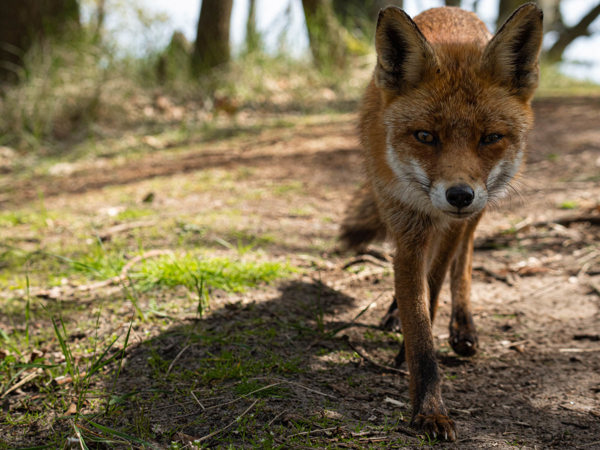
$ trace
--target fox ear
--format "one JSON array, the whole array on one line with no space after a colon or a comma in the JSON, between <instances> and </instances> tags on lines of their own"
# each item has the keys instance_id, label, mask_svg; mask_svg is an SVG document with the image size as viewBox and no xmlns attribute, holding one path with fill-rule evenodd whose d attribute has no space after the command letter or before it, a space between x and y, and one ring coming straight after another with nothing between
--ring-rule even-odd
<instances>
[{"instance_id":1,"label":"fox ear","mask_svg":"<svg viewBox=\"0 0 600 450\"><path fill-rule=\"evenodd\" d=\"M542 10L532 3L527 3L516 10L500 29L488 44L485 50L482 63L484 71L489 71L497 82L508 87L525 100L530 100L538 84L539 74L538 60L540 52L543 34L543 15Z\"/></svg>"},{"instance_id":2,"label":"fox ear","mask_svg":"<svg viewBox=\"0 0 600 450\"><path fill-rule=\"evenodd\" d=\"M416 85L422 78L423 73L428 66L435 64L435 57L434 52L417 26L404 11L396 7L387 7L379 12L375 38L375 43L378 61L375 73L375 81L377 86L387 90L400 91L407 85Z\"/></svg>"}]
</instances>

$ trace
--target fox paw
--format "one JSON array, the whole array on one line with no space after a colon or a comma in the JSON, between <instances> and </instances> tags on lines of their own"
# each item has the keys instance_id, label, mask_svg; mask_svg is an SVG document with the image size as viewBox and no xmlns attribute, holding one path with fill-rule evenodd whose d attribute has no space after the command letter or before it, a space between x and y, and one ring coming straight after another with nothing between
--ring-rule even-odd
<instances>
[{"instance_id":1,"label":"fox paw","mask_svg":"<svg viewBox=\"0 0 600 450\"><path fill-rule=\"evenodd\" d=\"M453 421L448 416L441 414L418 414L413 421L413 426L429 436L430 438L448 441L455 441L457 437L456 427Z\"/></svg>"},{"instance_id":2,"label":"fox paw","mask_svg":"<svg viewBox=\"0 0 600 450\"><path fill-rule=\"evenodd\" d=\"M478 339L476 331L468 329L459 329L451 326L450 333L449 342L454 351L461 356L472 356L478 351Z\"/></svg>"}]
</instances>

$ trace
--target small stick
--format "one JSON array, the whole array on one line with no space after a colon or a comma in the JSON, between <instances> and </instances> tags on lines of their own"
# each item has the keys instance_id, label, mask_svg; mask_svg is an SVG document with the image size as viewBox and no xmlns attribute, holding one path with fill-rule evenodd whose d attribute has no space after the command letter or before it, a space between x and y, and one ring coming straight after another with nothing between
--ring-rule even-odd
<instances>
[{"instance_id":1,"label":"small stick","mask_svg":"<svg viewBox=\"0 0 600 450\"><path fill-rule=\"evenodd\" d=\"M502 275L482 265L478 265L473 267L472 271L479 271L499 281L506 283L510 287L514 286L514 282L510 279L509 274L511 272L507 272L507 275Z\"/></svg>"},{"instance_id":2,"label":"small stick","mask_svg":"<svg viewBox=\"0 0 600 450\"><path fill-rule=\"evenodd\" d=\"M236 423L252 409L256 404L259 400L260 399L256 399L246 410L235 419L227 425L226 426L207 435L198 439L197 442L201 442L209 439L215 436L216 435L221 433L228 429Z\"/></svg>"},{"instance_id":3,"label":"small stick","mask_svg":"<svg viewBox=\"0 0 600 450\"><path fill-rule=\"evenodd\" d=\"M112 235L138 228L150 227L156 224L156 221L138 221L126 223L119 224L106 229L103 233L99 235L100 241L105 241L111 238Z\"/></svg>"},{"instance_id":4,"label":"small stick","mask_svg":"<svg viewBox=\"0 0 600 450\"><path fill-rule=\"evenodd\" d=\"M195 392L191 391L190 392L192 396L202 409L203 411L206 410L206 409L203 404L202 404L194 393Z\"/></svg>"},{"instance_id":5,"label":"small stick","mask_svg":"<svg viewBox=\"0 0 600 450\"><path fill-rule=\"evenodd\" d=\"M15 390L32 380L36 378L41 374L42 370L43 369L37 369L36 371L30 374L25 377L20 381L5 391L0 397L1 400L3 398L11 392Z\"/></svg>"},{"instance_id":6,"label":"small stick","mask_svg":"<svg viewBox=\"0 0 600 450\"><path fill-rule=\"evenodd\" d=\"M281 382L277 382L269 385L268 386L264 386L246 394L242 395L239 397L233 400L225 402L220 404L207 407L204 408L204 410L208 410L218 408L235 403L256 393L276 386L282 384Z\"/></svg>"},{"instance_id":7,"label":"small stick","mask_svg":"<svg viewBox=\"0 0 600 450\"><path fill-rule=\"evenodd\" d=\"M336 399L338 398L334 396L329 394L324 393L308 387L296 382L288 381L286 382L289 384L294 385L304 389L310 392L311 392L324 396L338 400Z\"/></svg>"},{"instance_id":8,"label":"small stick","mask_svg":"<svg viewBox=\"0 0 600 450\"><path fill-rule=\"evenodd\" d=\"M314 434L318 434L336 430L341 429L339 428L341 427L338 426L334 427L326 428L314 430L309 431L301 432L287 436L288 439L294 437L307 435Z\"/></svg>"},{"instance_id":9,"label":"small stick","mask_svg":"<svg viewBox=\"0 0 600 450\"><path fill-rule=\"evenodd\" d=\"M268 422L267 427L268 428L282 415L287 411L283 410L277 414Z\"/></svg>"},{"instance_id":10,"label":"small stick","mask_svg":"<svg viewBox=\"0 0 600 450\"><path fill-rule=\"evenodd\" d=\"M389 267L390 265L388 261L383 261L371 255L367 254L363 254L347 262L342 266L342 270L345 270L355 265L363 263L370 263L379 267Z\"/></svg>"},{"instance_id":11,"label":"small stick","mask_svg":"<svg viewBox=\"0 0 600 450\"><path fill-rule=\"evenodd\" d=\"M381 275L387 271L385 270L390 270L386 267L378 267L377 269L365 270L355 274L353 274L338 281L332 284L331 289L338 290L348 284L353 282L362 280L371 276Z\"/></svg>"},{"instance_id":12,"label":"small stick","mask_svg":"<svg viewBox=\"0 0 600 450\"><path fill-rule=\"evenodd\" d=\"M168 375L176 362L181 356L190 346L190 344L188 344L184 346L184 347L176 356L170 364L166 373L166 375Z\"/></svg>"},{"instance_id":13,"label":"small stick","mask_svg":"<svg viewBox=\"0 0 600 450\"><path fill-rule=\"evenodd\" d=\"M345 339L350 348L354 351L364 360L374 366L384 371L403 375L408 377L408 372L404 370L381 364L374 361L362 353L358 348L353 345L347 336L345 336Z\"/></svg>"},{"instance_id":14,"label":"small stick","mask_svg":"<svg viewBox=\"0 0 600 450\"><path fill-rule=\"evenodd\" d=\"M558 350L560 351L558 352L565 353L581 353L596 352L600 352L600 348L592 348L588 349L576 348L562 348Z\"/></svg>"}]
</instances>

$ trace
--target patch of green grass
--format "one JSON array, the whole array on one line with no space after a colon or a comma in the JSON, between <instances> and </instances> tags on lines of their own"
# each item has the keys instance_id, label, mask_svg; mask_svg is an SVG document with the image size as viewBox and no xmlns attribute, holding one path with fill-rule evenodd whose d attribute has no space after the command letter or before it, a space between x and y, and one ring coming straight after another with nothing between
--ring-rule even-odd
<instances>
[{"instance_id":1,"label":"patch of green grass","mask_svg":"<svg viewBox=\"0 0 600 450\"><path fill-rule=\"evenodd\" d=\"M492 315L493 318L499 320L512 319L516 319L518 315L514 314L508 314L496 313Z\"/></svg>"},{"instance_id":2,"label":"patch of green grass","mask_svg":"<svg viewBox=\"0 0 600 450\"><path fill-rule=\"evenodd\" d=\"M39 231L47 228L49 223L57 218L57 215L46 210L43 206L38 210L17 210L0 212L0 227L12 227L22 225L28 225L35 231Z\"/></svg>"},{"instance_id":3,"label":"patch of green grass","mask_svg":"<svg viewBox=\"0 0 600 450\"><path fill-rule=\"evenodd\" d=\"M559 208L565 210L571 210L579 208L577 207L579 206L577 201L573 200L568 200L559 204Z\"/></svg>"},{"instance_id":4,"label":"patch of green grass","mask_svg":"<svg viewBox=\"0 0 600 450\"><path fill-rule=\"evenodd\" d=\"M314 213L315 212L310 209L306 208L295 207L297 208L291 208L288 213L292 216L301 217L309 217L313 215Z\"/></svg>"},{"instance_id":5,"label":"patch of green grass","mask_svg":"<svg viewBox=\"0 0 600 450\"><path fill-rule=\"evenodd\" d=\"M146 208L137 208L129 207L117 214L116 219L120 221L133 220L154 215L157 214L152 209Z\"/></svg>"},{"instance_id":6,"label":"patch of green grass","mask_svg":"<svg viewBox=\"0 0 600 450\"><path fill-rule=\"evenodd\" d=\"M284 195L292 193L299 193L303 192L304 188L303 182L299 181L290 181L286 183L281 183L274 187L272 192L276 195Z\"/></svg>"},{"instance_id":7,"label":"patch of green grass","mask_svg":"<svg viewBox=\"0 0 600 450\"><path fill-rule=\"evenodd\" d=\"M288 264L276 262L264 262L248 260L241 260L223 257L205 257L189 254L185 254L176 258L165 256L144 262L138 270L130 275L142 289L150 289L156 287L167 287L184 286L191 290L195 290L202 281L205 286L232 292L241 292L250 287L254 287L261 283L267 283L290 274L293 270Z\"/></svg>"},{"instance_id":8,"label":"patch of green grass","mask_svg":"<svg viewBox=\"0 0 600 450\"><path fill-rule=\"evenodd\" d=\"M9 226L14 226L24 224L30 222L29 216L20 211L4 211L0 213L0 226L6 227Z\"/></svg>"},{"instance_id":9,"label":"patch of green grass","mask_svg":"<svg viewBox=\"0 0 600 450\"><path fill-rule=\"evenodd\" d=\"M74 272L82 273L89 277L96 279L106 279L118 275L123 267L127 263L121 251L114 249L109 251L100 243L94 243L78 256L70 258L63 257L69 264ZM62 259L59 255L57 258Z\"/></svg>"},{"instance_id":10,"label":"patch of green grass","mask_svg":"<svg viewBox=\"0 0 600 450\"><path fill-rule=\"evenodd\" d=\"M236 230L229 233L225 239L219 239L217 242L225 247L233 250L235 249L241 255L247 253L251 250L274 243L276 239L274 236L267 234L258 235L248 230ZM236 242L236 245L231 244L230 241Z\"/></svg>"}]
</instances>

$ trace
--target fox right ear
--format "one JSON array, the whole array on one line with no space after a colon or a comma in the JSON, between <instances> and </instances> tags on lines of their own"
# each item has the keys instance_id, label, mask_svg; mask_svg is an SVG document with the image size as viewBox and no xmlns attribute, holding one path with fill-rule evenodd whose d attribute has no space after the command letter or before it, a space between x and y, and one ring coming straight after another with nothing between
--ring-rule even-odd
<instances>
[{"instance_id":1,"label":"fox right ear","mask_svg":"<svg viewBox=\"0 0 600 450\"><path fill-rule=\"evenodd\" d=\"M526 100L531 98L538 83L539 73L538 61L543 37L543 14L541 9L532 3L527 3L516 10L500 29L486 47L483 58L483 69L489 71L497 82L510 88L514 92Z\"/></svg>"},{"instance_id":2,"label":"fox right ear","mask_svg":"<svg viewBox=\"0 0 600 450\"><path fill-rule=\"evenodd\" d=\"M396 7L391 6L379 11L375 39L375 43L378 61L375 73L375 81L377 86L383 89L394 91L399 91L408 85L413 86L419 82L428 66L435 64L435 54L423 35L411 18L402 10Z\"/></svg>"}]
</instances>

